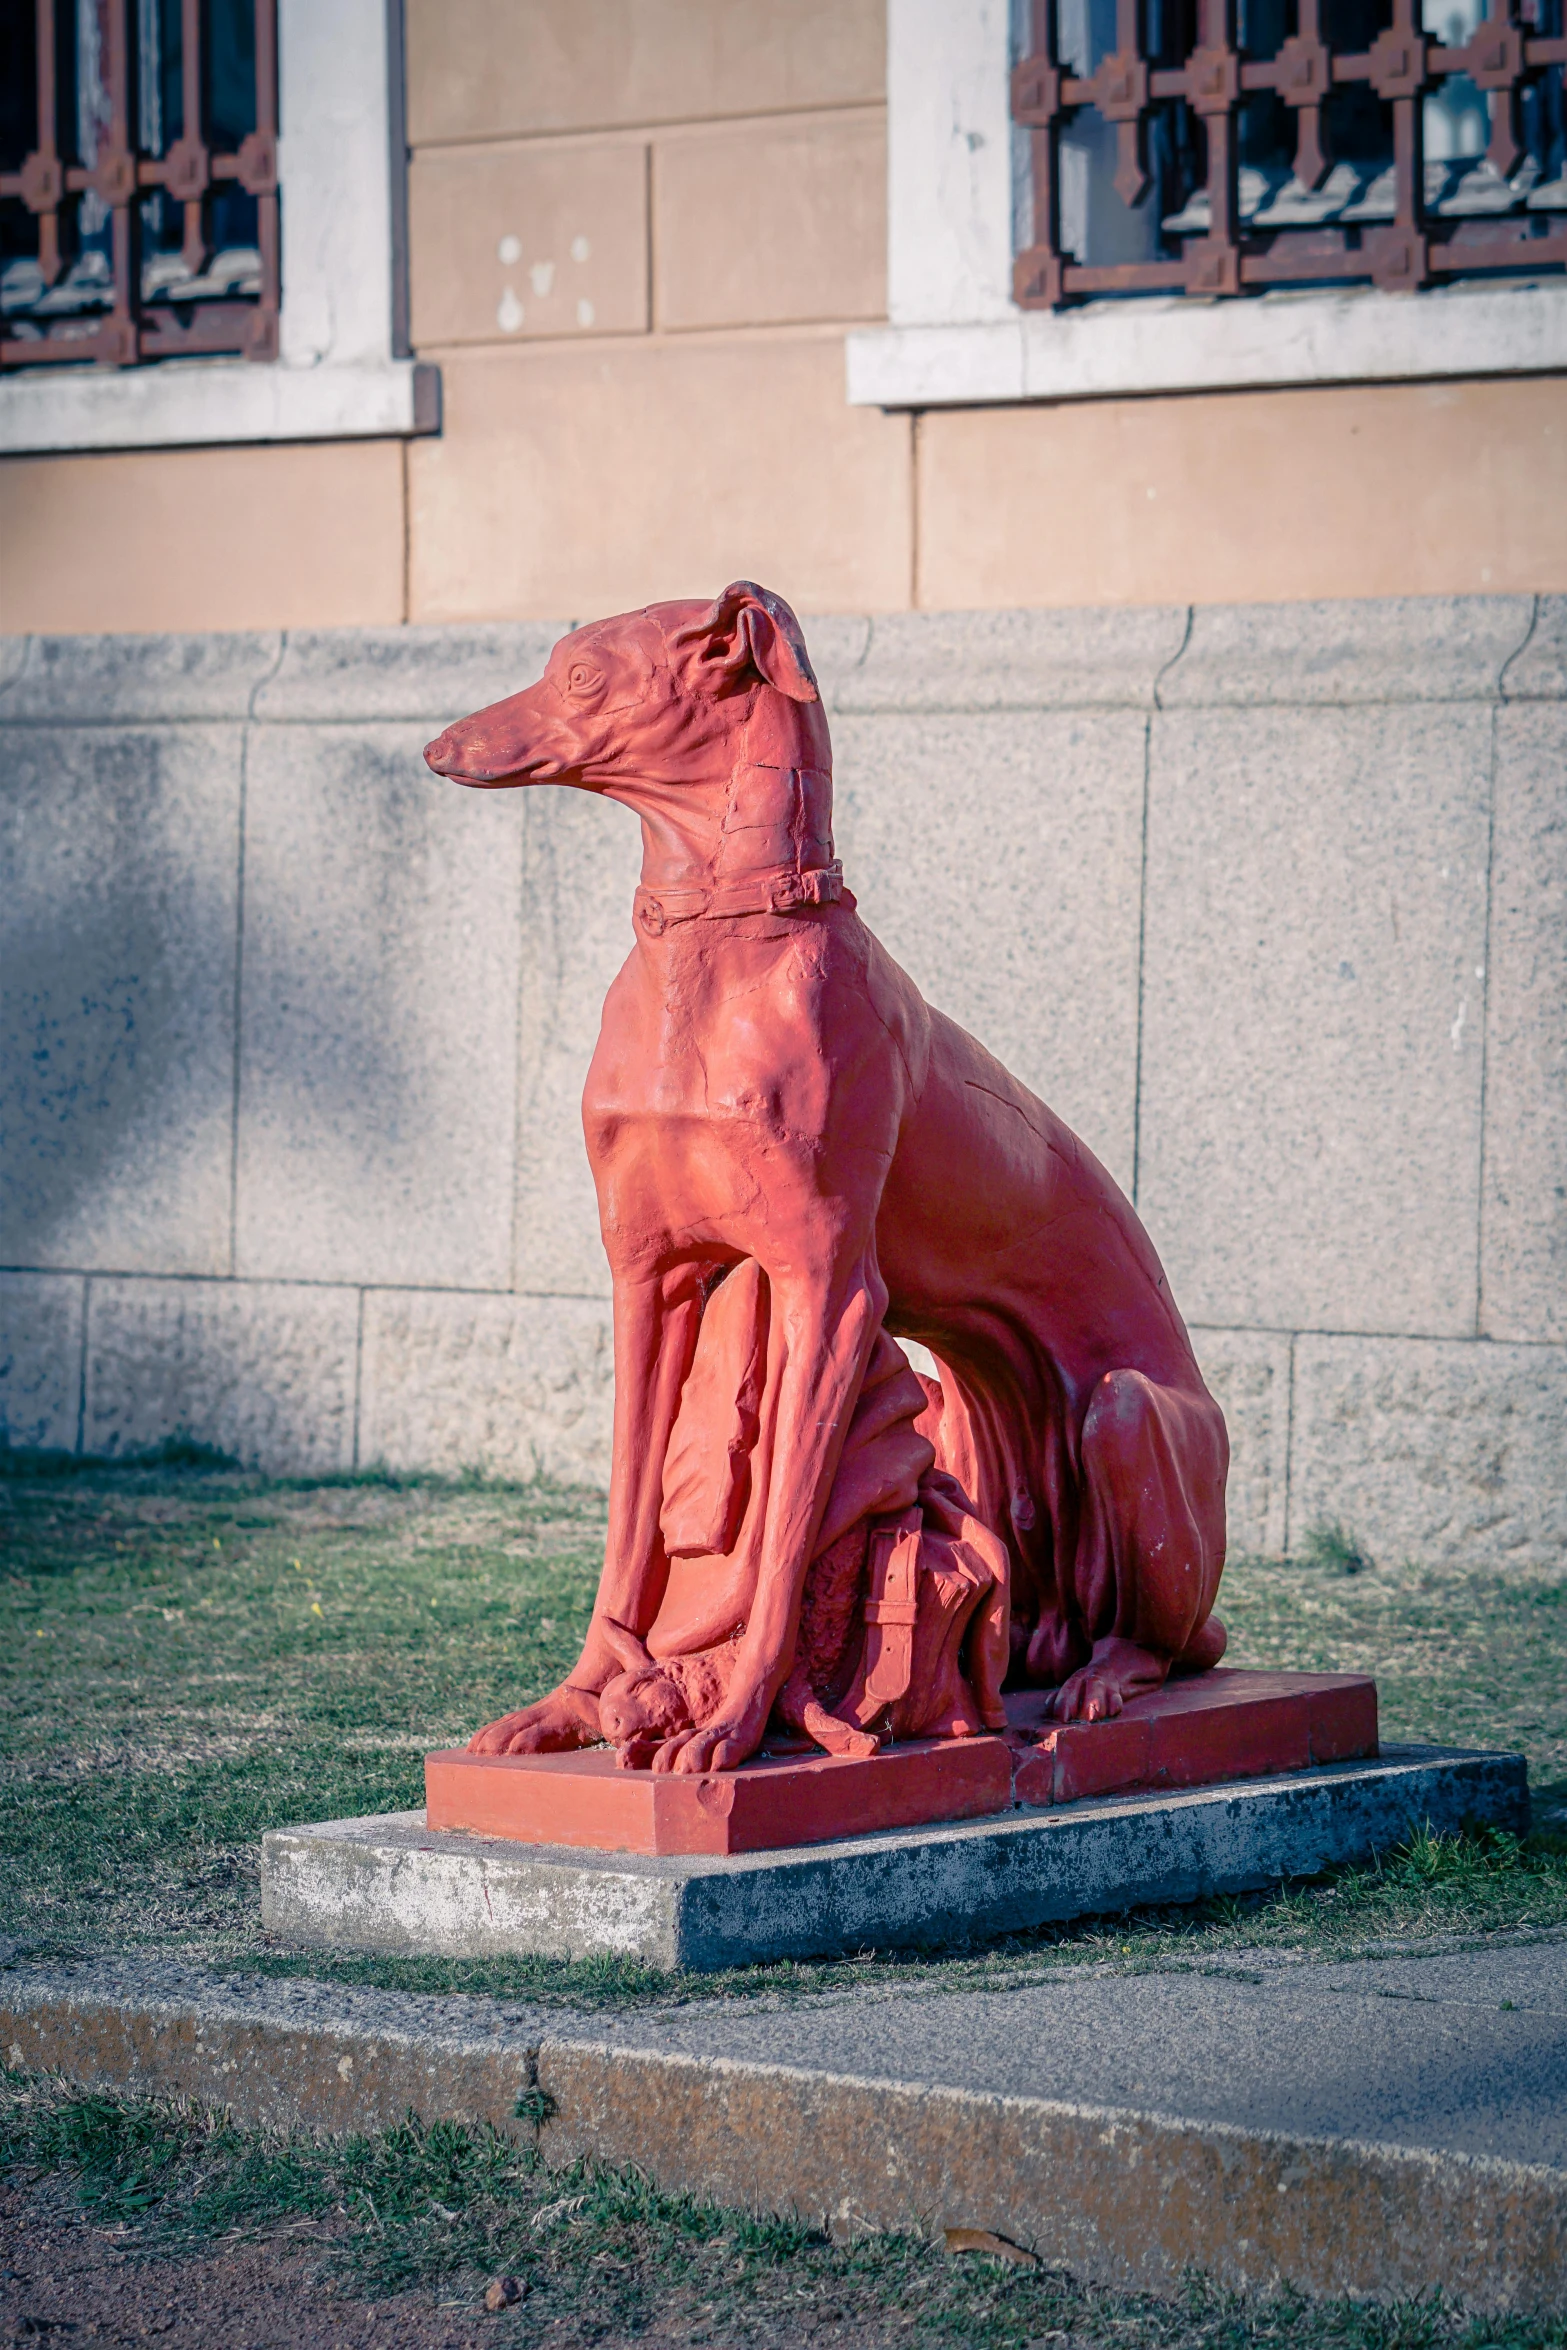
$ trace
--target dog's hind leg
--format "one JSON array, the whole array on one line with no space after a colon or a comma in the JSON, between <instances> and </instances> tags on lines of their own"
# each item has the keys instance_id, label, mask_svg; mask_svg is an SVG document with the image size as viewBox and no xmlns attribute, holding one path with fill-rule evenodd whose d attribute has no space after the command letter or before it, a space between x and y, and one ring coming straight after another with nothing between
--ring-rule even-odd
<instances>
[{"instance_id":1,"label":"dog's hind leg","mask_svg":"<svg viewBox=\"0 0 1567 2350\"><path fill-rule=\"evenodd\" d=\"M1206 1392L1163 1386L1138 1371L1109 1372L1094 1390L1082 1431L1083 1512L1070 1581L1073 1610L1093 1645L1090 1659L1057 1690L1050 1709L1056 1719L1093 1721L1118 1714L1127 1698L1160 1687L1177 1659L1185 1669L1204 1669L1223 1653L1223 1633L1211 1617L1224 1559L1224 1489L1229 1450L1222 1415Z\"/></svg>"}]
</instances>

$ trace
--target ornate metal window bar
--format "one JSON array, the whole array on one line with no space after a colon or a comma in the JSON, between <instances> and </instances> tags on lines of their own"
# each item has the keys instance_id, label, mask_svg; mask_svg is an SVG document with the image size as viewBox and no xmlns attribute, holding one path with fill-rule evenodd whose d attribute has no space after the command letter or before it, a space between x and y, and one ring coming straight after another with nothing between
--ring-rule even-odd
<instances>
[{"instance_id":1,"label":"ornate metal window bar","mask_svg":"<svg viewBox=\"0 0 1567 2350\"><path fill-rule=\"evenodd\" d=\"M262 361L277 357L279 297L276 0L0 0L7 38L0 132L0 367L88 361L121 367L183 355L239 354Z\"/></svg>"},{"instance_id":2,"label":"ornate metal window bar","mask_svg":"<svg viewBox=\"0 0 1567 2350\"><path fill-rule=\"evenodd\" d=\"M1564 150L1564 0L1488 0L1424 0L1332 0L1033 0L1031 54L1013 71L1012 118L1031 135L1032 237L1015 261L1014 296L1023 308L1055 308L1086 298L1151 293L1230 296L1319 282L1409 290L1474 274L1538 274L1567 268L1567 154Z\"/></svg>"}]
</instances>

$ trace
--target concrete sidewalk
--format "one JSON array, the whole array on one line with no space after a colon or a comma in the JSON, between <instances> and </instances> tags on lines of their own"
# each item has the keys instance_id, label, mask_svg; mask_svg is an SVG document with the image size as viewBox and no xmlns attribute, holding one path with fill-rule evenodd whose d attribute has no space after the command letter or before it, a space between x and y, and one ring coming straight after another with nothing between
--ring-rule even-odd
<instances>
[{"instance_id":1,"label":"concrete sidewalk","mask_svg":"<svg viewBox=\"0 0 1567 2350\"><path fill-rule=\"evenodd\" d=\"M1567 1936L1466 1951L1320 1964L1247 1957L1135 1976L1065 1965L1018 1989L713 2000L592 2016L509 2001L341 1990L310 1981L199 1975L159 1961L14 1964L0 1972L0 2039L11 2062L60 2066L83 2080L166 2089L230 2103L242 2119L338 2128L377 2126L413 2110L538 2128L547 2160L638 2161L661 2183L744 2205L798 2209L834 2228L987 2226L1105 2283L1168 2288L1193 2264L1234 2285L1390 2296L1440 2287L1482 2310L1567 2303Z\"/></svg>"}]
</instances>

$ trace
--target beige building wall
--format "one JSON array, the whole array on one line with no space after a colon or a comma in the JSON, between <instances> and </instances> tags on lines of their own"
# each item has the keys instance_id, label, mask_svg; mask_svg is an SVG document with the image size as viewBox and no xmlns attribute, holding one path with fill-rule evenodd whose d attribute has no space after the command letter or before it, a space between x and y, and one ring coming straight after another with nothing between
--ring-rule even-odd
<instances>
[{"instance_id":1,"label":"beige building wall","mask_svg":"<svg viewBox=\"0 0 1567 2350\"><path fill-rule=\"evenodd\" d=\"M408 0L412 324L417 351L442 366L446 428L436 440L15 460L0 466L0 631L228 628L586 615L759 575L808 612L1231 601L1567 589L1567 379L1553 377L1188 396L887 415L846 405L842 330L885 314L884 0Z\"/></svg>"}]
</instances>

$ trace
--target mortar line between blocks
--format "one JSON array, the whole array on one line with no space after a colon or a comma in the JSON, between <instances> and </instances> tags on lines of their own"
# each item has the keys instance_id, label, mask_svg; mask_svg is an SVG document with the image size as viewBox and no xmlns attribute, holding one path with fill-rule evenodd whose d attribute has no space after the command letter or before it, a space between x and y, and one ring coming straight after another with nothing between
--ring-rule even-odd
<instances>
[{"instance_id":1,"label":"mortar line between blocks","mask_svg":"<svg viewBox=\"0 0 1567 2350\"><path fill-rule=\"evenodd\" d=\"M1480 1064L1474 1293L1474 1337L1484 1337L1484 1290L1485 1266L1489 1033L1494 885L1494 857L1499 746L1500 701L1491 712L1484 906L1478 1019Z\"/></svg>"},{"instance_id":2,"label":"mortar line between blocks","mask_svg":"<svg viewBox=\"0 0 1567 2350\"><path fill-rule=\"evenodd\" d=\"M78 1368L77 1420L75 1451L78 1458L84 1453L89 1336L89 1319L94 1276L87 1274L83 1280L81 1331Z\"/></svg>"},{"instance_id":3,"label":"mortar line between blocks","mask_svg":"<svg viewBox=\"0 0 1567 2350\"><path fill-rule=\"evenodd\" d=\"M1291 1555L1293 1492L1293 1451L1295 1411L1297 1333L1292 1331L1289 1335L1286 1374L1284 1489L1282 1547L1285 1558Z\"/></svg>"},{"instance_id":4,"label":"mortar line between blocks","mask_svg":"<svg viewBox=\"0 0 1567 2350\"><path fill-rule=\"evenodd\" d=\"M909 476L910 528L909 604L911 611L920 611L920 455L921 413L917 409L910 414Z\"/></svg>"},{"instance_id":5,"label":"mortar line between blocks","mask_svg":"<svg viewBox=\"0 0 1567 2350\"><path fill-rule=\"evenodd\" d=\"M1145 715L1141 805L1139 887L1137 942L1131 1197L1134 1208L1138 1204L1140 1170L1143 1067L1148 846L1151 779L1152 715Z\"/></svg>"},{"instance_id":6,"label":"mortar line between blocks","mask_svg":"<svg viewBox=\"0 0 1567 2350\"><path fill-rule=\"evenodd\" d=\"M510 1063L515 1091L511 1141L508 1294L515 1298L519 1293L521 1234L521 1202L520 1195L526 1092L523 1075L528 1004L527 897L530 867L529 850L530 810L528 793L521 793L519 814L517 856L519 950L515 1000L515 1039Z\"/></svg>"},{"instance_id":7,"label":"mortar line between blocks","mask_svg":"<svg viewBox=\"0 0 1567 2350\"><path fill-rule=\"evenodd\" d=\"M350 1468L356 1473L360 1467L360 1442L363 1382L363 1357L366 1290L360 1285L357 1294L355 1354Z\"/></svg>"}]
</instances>

